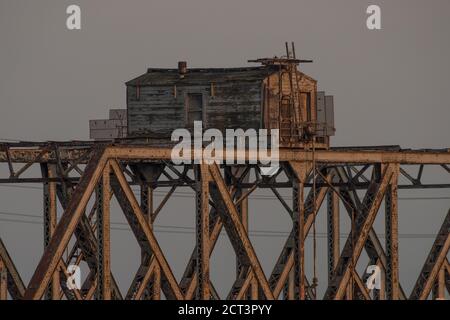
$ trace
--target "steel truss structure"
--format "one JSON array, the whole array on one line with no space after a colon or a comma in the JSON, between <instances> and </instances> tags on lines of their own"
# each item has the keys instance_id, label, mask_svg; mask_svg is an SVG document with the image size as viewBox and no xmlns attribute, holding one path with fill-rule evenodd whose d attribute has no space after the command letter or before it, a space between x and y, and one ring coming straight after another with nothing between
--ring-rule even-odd
<instances>
[{"instance_id":1,"label":"steel truss structure","mask_svg":"<svg viewBox=\"0 0 450 320\"><path fill-rule=\"evenodd\" d=\"M43 183L44 253L28 285L24 284L4 244L0 241L0 299L130 299L169 299L319 299L316 290L316 279L307 279L305 271L305 241L322 206L326 206L328 243L328 286L323 299L429 299L445 299L445 291L450 291L450 265L447 257L450 245L450 211L446 216L411 293L404 292L399 279L398 219L398 189L450 188L450 181L446 184L425 184L422 177L426 166L437 166L450 179L450 150L401 150L397 147L361 148L336 148L329 150L280 150L280 170L271 177L261 175L258 164L251 161L257 159L257 154L249 150L235 151L235 158L244 162L239 165L206 164L176 165L171 162L171 149L161 147L68 142L64 143L21 143L1 145L0 162L8 166L9 175L0 179L0 183ZM196 243L181 280L176 279L153 231L153 224L175 190L182 187L194 190L196 207ZM256 189L270 189L292 219L292 229L270 275L264 273L248 234L248 198ZM142 251L141 263L127 292L120 292L111 269L110 230L110 200L116 198ZM210 256L223 228L227 234L236 254L237 274L226 297L220 297L210 279ZM364 249L373 265L378 265L382 273L382 289L369 292L356 266ZM67 280L71 275L68 265L78 265L85 261L90 271L80 289L67 288ZM384 200L385 208L385 245L380 240L372 225ZM344 207L352 226L345 243L340 244L340 203ZM168 186L170 190L156 208L153 197L154 189ZM34 177L24 177L33 165L40 165L41 175ZM292 191L292 203L288 203L279 191L283 188ZM140 200L132 192L131 185L140 186ZM58 221L57 216L58 201L64 211ZM198 153L194 152L184 157L196 159ZM74 236L76 244L67 248ZM68 249L70 254L65 259L63 252ZM416 166L417 176L411 175Z\"/></svg>"}]
</instances>

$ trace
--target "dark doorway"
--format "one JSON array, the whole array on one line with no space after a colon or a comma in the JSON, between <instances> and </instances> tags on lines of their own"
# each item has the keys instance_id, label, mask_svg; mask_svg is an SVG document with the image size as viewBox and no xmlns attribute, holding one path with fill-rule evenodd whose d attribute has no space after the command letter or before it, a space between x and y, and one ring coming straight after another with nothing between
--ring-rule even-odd
<instances>
[{"instance_id":1,"label":"dark doorway","mask_svg":"<svg viewBox=\"0 0 450 320\"><path fill-rule=\"evenodd\" d=\"M203 97L201 93L189 93L187 94L186 105L187 115L186 120L188 129L189 128L193 128L194 121L203 121Z\"/></svg>"}]
</instances>

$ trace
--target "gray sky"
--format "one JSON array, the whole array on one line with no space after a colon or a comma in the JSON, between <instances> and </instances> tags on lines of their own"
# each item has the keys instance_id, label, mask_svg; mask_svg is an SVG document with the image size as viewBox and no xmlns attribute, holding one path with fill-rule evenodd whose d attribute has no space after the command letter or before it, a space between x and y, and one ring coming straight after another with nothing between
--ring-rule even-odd
<instances>
[{"instance_id":1,"label":"gray sky","mask_svg":"<svg viewBox=\"0 0 450 320\"><path fill-rule=\"evenodd\" d=\"M88 119L107 117L108 108L125 107L125 82L144 72L147 67L175 67L178 60L187 60L190 67L220 67L243 66L249 59L283 54L284 41L295 41L298 56L314 60L313 64L305 65L303 71L317 79L320 88L335 96L335 120L337 131L332 145L376 145L397 144L417 148L448 147L450 109L448 101L450 86L450 37L450 2L446 0L420 0L372 1L358 0L260 1L227 0L148 1L140 0L55 1L0 0L0 139L52 140L88 139ZM0 222L0 232L27 283L41 255L42 232L39 225ZM400 201L400 232L436 233L449 205L450 200L432 201ZM113 269L125 292L138 263L139 250L130 233L118 230L113 233ZM407 291L411 288L433 239L406 239L401 242L401 276ZM274 201L250 200L251 228L289 231L289 218ZM42 208L39 190L0 187L0 202L4 211L39 214ZM159 234L159 238L178 277L194 243L194 236L189 234ZM212 276L225 293L233 275L230 245L222 238L214 254ZM160 224L194 226L191 199L174 198L161 216ZM268 274L285 240L276 238L256 238L254 245ZM382 31L368 31L365 25L366 9L369 4L379 4L382 11ZM66 30L66 6L77 3L82 9L82 31ZM321 287L326 286L326 261L325 240L319 240ZM403 192L404 196L448 195L448 191ZM124 221L117 211L114 221ZM324 231L323 218L323 213L318 228ZM382 219L377 221L377 226L382 227Z\"/></svg>"}]
</instances>

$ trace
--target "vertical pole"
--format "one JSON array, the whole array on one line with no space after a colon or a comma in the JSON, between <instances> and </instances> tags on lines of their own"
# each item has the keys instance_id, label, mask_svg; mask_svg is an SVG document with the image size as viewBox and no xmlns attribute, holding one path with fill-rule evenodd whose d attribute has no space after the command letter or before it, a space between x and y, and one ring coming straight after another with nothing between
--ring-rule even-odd
<instances>
[{"instance_id":1,"label":"vertical pole","mask_svg":"<svg viewBox=\"0 0 450 320\"><path fill-rule=\"evenodd\" d=\"M154 189L146 183L141 184L141 208L148 222L151 229L153 229L154 196L153 195ZM160 300L161 290L161 282L160 268L157 264L153 271L152 279L150 279L147 287L146 292L144 295L144 299ZM142 250L141 257L141 264L150 264L151 257L148 257L146 253Z\"/></svg>"},{"instance_id":2,"label":"vertical pole","mask_svg":"<svg viewBox=\"0 0 450 320\"><path fill-rule=\"evenodd\" d=\"M242 222L248 234L249 223L248 225L248 198L245 198L241 203L240 207L240 211L242 219ZM250 286L250 299L253 300L257 300L259 299L258 288L258 283L256 277L255 277L252 272L252 278Z\"/></svg>"},{"instance_id":3,"label":"vertical pole","mask_svg":"<svg viewBox=\"0 0 450 320\"><path fill-rule=\"evenodd\" d=\"M0 301L7 300L7 270L5 265L1 256L0 257Z\"/></svg>"},{"instance_id":4,"label":"vertical pole","mask_svg":"<svg viewBox=\"0 0 450 320\"><path fill-rule=\"evenodd\" d=\"M386 300L386 273L380 261L378 261L377 266L380 268L381 272L381 278L380 289L378 295L378 299L381 300Z\"/></svg>"},{"instance_id":5,"label":"vertical pole","mask_svg":"<svg viewBox=\"0 0 450 320\"><path fill-rule=\"evenodd\" d=\"M151 225L151 212L150 208L151 204L149 199L150 194L148 185L144 182L143 182L140 187L140 191L141 209L145 216L148 223ZM148 263L147 255L146 254L144 250L141 250L141 264Z\"/></svg>"},{"instance_id":6,"label":"vertical pole","mask_svg":"<svg viewBox=\"0 0 450 320\"><path fill-rule=\"evenodd\" d=\"M237 207L243 226L248 234L249 223L248 216L248 198L244 198L241 202ZM253 300L258 300L259 296L258 295L258 284L257 280L254 276L253 272L251 272L251 277L250 290L246 294L246 298ZM239 177L245 173L245 169L239 167L235 168L232 168L226 171L230 171L226 174L228 175L227 179L229 179L231 184L231 175ZM241 273L243 270L240 260L237 257L236 266L236 276L240 277ZM235 198L239 199L246 190L239 187L238 188L235 194ZM243 182L248 182L248 176L243 179Z\"/></svg>"},{"instance_id":7,"label":"vertical pole","mask_svg":"<svg viewBox=\"0 0 450 320\"><path fill-rule=\"evenodd\" d=\"M304 234L305 218L304 193L304 182L306 178L306 168L302 165L301 165L293 169L296 171L296 178L293 182L293 211L294 215L293 219L294 227L294 241L295 245L294 254L294 276L295 286L298 287L298 292L295 292L296 298L304 301L306 297L305 278L304 247L305 238Z\"/></svg>"},{"instance_id":8,"label":"vertical pole","mask_svg":"<svg viewBox=\"0 0 450 320\"><path fill-rule=\"evenodd\" d=\"M334 271L337 265L340 255L340 221L339 200L338 189L336 191L330 190L327 195L327 215L328 237L327 235L328 243L328 281L329 285L332 280L334 275Z\"/></svg>"},{"instance_id":9,"label":"vertical pole","mask_svg":"<svg viewBox=\"0 0 450 320\"><path fill-rule=\"evenodd\" d=\"M198 277L197 298L203 300L210 300L209 273L209 257L210 251L209 234L209 188L210 176L208 166L205 164L199 164L197 168L196 209L196 221L197 219L196 227L197 249L197 262L196 264Z\"/></svg>"},{"instance_id":10,"label":"vertical pole","mask_svg":"<svg viewBox=\"0 0 450 320\"><path fill-rule=\"evenodd\" d=\"M110 259L110 167L108 162L103 171L101 180L98 186L98 196L99 198L97 211L98 253L98 266L97 275L98 279L97 286L97 298L100 300L111 300L111 282Z\"/></svg>"},{"instance_id":11,"label":"vertical pole","mask_svg":"<svg viewBox=\"0 0 450 320\"><path fill-rule=\"evenodd\" d=\"M56 228L57 220L57 207L56 182L46 181L48 182L44 182L43 189L44 211L44 248L47 247L53 235ZM46 294L46 299L51 300L58 300L60 296L59 273L58 267L52 276L52 279ZM46 163L40 165L43 178L56 178L56 166Z\"/></svg>"},{"instance_id":12,"label":"vertical pole","mask_svg":"<svg viewBox=\"0 0 450 320\"><path fill-rule=\"evenodd\" d=\"M386 275L386 282L387 300L399 300L399 281L398 258L398 190L397 183L398 185L399 166L397 165L389 186L388 186L385 198L385 211L386 247L387 262Z\"/></svg>"},{"instance_id":13,"label":"vertical pole","mask_svg":"<svg viewBox=\"0 0 450 320\"><path fill-rule=\"evenodd\" d=\"M304 231L305 221L304 198L304 183L302 180L299 185L300 192L298 200L299 212L298 230L299 246L299 260L300 264L299 281L299 296L300 300L305 300L305 269L304 254L305 248L304 250L305 236Z\"/></svg>"}]
</instances>

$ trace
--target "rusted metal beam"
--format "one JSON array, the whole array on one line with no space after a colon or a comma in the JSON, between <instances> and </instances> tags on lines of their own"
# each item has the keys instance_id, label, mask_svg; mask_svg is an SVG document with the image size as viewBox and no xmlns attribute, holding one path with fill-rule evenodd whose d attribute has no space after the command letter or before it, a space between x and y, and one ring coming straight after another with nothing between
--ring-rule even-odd
<instances>
[{"instance_id":1,"label":"rusted metal beam","mask_svg":"<svg viewBox=\"0 0 450 320\"><path fill-rule=\"evenodd\" d=\"M364 282L363 282L358 274L355 270L356 269L352 269L352 276L353 278L357 288L361 296L364 300L372 300L370 296L369 292L368 292Z\"/></svg>"},{"instance_id":2,"label":"rusted metal beam","mask_svg":"<svg viewBox=\"0 0 450 320\"><path fill-rule=\"evenodd\" d=\"M339 195L335 192L339 192L339 190L334 191L328 191L327 204L327 216L328 238L327 236L328 244L328 280L329 282L333 279L334 271L338 262L340 254L340 220Z\"/></svg>"},{"instance_id":3,"label":"rusted metal beam","mask_svg":"<svg viewBox=\"0 0 450 320\"><path fill-rule=\"evenodd\" d=\"M145 250L142 250L141 255L141 264L134 278L126 296L126 300L137 299L137 300L144 299L159 299L161 286L160 281L160 269L153 255L149 256ZM153 188L148 185L153 183L153 175L148 180L145 174L142 174L141 181L141 208L149 225L153 230L153 223L162 208L161 204L159 207L160 209L154 214L153 206L154 202L153 193ZM136 166L132 169L138 174L141 174L145 167L140 167Z\"/></svg>"},{"instance_id":4,"label":"rusted metal beam","mask_svg":"<svg viewBox=\"0 0 450 320\"><path fill-rule=\"evenodd\" d=\"M197 285L198 275L195 267L197 256L197 249L196 247L192 253L180 283L181 287L185 293L185 299L192 299L194 291ZM220 208L212 207L210 213L210 256L212 252L222 229L223 225L222 220L217 212ZM243 181L249 172L249 168L247 167L242 170L237 170L237 174L240 174L239 177L230 176L226 175L225 178L229 177L236 182ZM241 196L235 203L237 207L247 198L250 192L247 192ZM236 198L239 192L238 188L230 187L232 198ZM241 290L238 288L234 288L234 284L229 295L230 299L235 299L236 297L232 292ZM213 296L219 296L214 291L211 283L210 285L211 292ZM255 278L256 284L257 286L257 281ZM252 185L252 189L254 189Z\"/></svg>"},{"instance_id":5,"label":"rusted metal beam","mask_svg":"<svg viewBox=\"0 0 450 320\"><path fill-rule=\"evenodd\" d=\"M359 163L363 164L370 163L390 163L395 162L405 164L450 164L450 151L430 151L426 152L416 151L358 151L350 150L346 151L330 150L315 150L315 158L318 163ZM108 148L108 155L121 159L146 159L148 160L171 159L172 148L165 148L118 146L112 146ZM279 152L279 161L305 161L312 162L313 156L311 151L287 149L281 148ZM258 159L258 152L250 150L235 150L233 159L248 161L252 159ZM183 159L191 161L196 159L196 154L202 154L202 151L192 149L190 154L183 155ZM213 161L215 159L204 159L205 161L209 160ZM0 153L0 160L2 159Z\"/></svg>"},{"instance_id":6,"label":"rusted metal beam","mask_svg":"<svg viewBox=\"0 0 450 320\"><path fill-rule=\"evenodd\" d=\"M97 236L98 246L97 253L98 257L97 270L97 298L100 300L111 300L112 295L111 292L111 268L110 245L110 168L109 161L103 171L101 180L98 185L98 190L97 194L99 201L97 211Z\"/></svg>"},{"instance_id":7,"label":"rusted metal beam","mask_svg":"<svg viewBox=\"0 0 450 320\"><path fill-rule=\"evenodd\" d=\"M0 162L8 162L8 156L12 164L13 163L42 163L55 162L56 158L53 150L48 150L48 145L40 147L27 148L17 147L18 148L9 147L8 151L4 150L0 151ZM62 161L67 161L71 160L78 159L84 156L86 152L91 152L91 150L97 148L90 146L88 147L83 147L65 148L60 150L60 156ZM88 163L88 160L85 160L84 163Z\"/></svg>"},{"instance_id":8,"label":"rusted metal beam","mask_svg":"<svg viewBox=\"0 0 450 320\"><path fill-rule=\"evenodd\" d=\"M46 182L43 187L44 209L44 249L48 246L49 242L55 231L57 222L57 203L56 182ZM58 272L55 272L52 277L52 280L47 292L46 298L50 300L58 300L60 295L60 287L59 283L60 281L59 277ZM41 171L44 178L56 178L56 171L54 165L49 164L41 164Z\"/></svg>"},{"instance_id":9,"label":"rusted metal beam","mask_svg":"<svg viewBox=\"0 0 450 320\"><path fill-rule=\"evenodd\" d=\"M249 177L250 167L226 166L224 169L224 180L231 191L232 198L235 200L235 205L238 211L242 223L248 234L248 196L258 187L259 178L256 171L257 182L248 190L232 184L240 181L249 182ZM227 299L246 300L250 299L257 300L259 295L258 282L251 269L247 265L242 265L241 260L237 256L236 263L236 279L228 295ZM246 280L242 280L243 277Z\"/></svg>"},{"instance_id":10,"label":"rusted metal beam","mask_svg":"<svg viewBox=\"0 0 450 320\"><path fill-rule=\"evenodd\" d=\"M196 174L197 178L196 203L196 217L197 259L197 264L196 262L198 276L197 297L202 300L210 300L210 292L209 283L210 283L209 274L210 241L209 236L210 235L209 228L209 185L211 179L208 166L204 164L202 164L197 167Z\"/></svg>"},{"instance_id":11,"label":"rusted metal beam","mask_svg":"<svg viewBox=\"0 0 450 320\"><path fill-rule=\"evenodd\" d=\"M356 150L349 148L342 150L315 150L315 156L317 163L345 163L352 164L385 163L395 162L403 164L450 164L450 153L449 149L443 150L412 151L408 150L393 151L387 150ZM108 155L119 159L142 160L171 160L172 147L159 147L119 145L107 147ZM15 162L27 163L34 160L42 151L43 147L37 148L13 148L9 147L10 161ZM312 161L312 152L302 149L285 149L281 148L279 154L280 161ZM63 162L81 158L87 152L93 147L82 146L78 148L76 147L67 148L59 147L59 157ZM234 159L239 160L259 159L257 153L252 151L237 150ZM53 162L57 160L53 151L49 151L42 156L39 160L41 162ZM0 150L0 162L8 162L7 152ZM186 160L191 160L195 159L195 150L192 150L191 154L184 155Z\"/></svg>"},{"instance_id":12,"label":"rusted metal beam","mask_svg":"<svg viewBox=\"0 0 450 320\"><path fill-rule=\"evenodd\" d=\"M445 300L445 287L446 289L445 280L445 274L446 270L444 264L439 271L436 279L434 285L432 292L433 298L435 300Z\"/></svg>"},{"instance_id":13,"label":"rusted metal beam","mask_svg":"<svg viewBox=\"0 0 450 320\"><path fill-rule=\"evenodd\" d=\"M266 299L273 300L274 298L271 290L255 252L243 225L239 218L238 212L234 204L230 194L223 179L217 164L213 164L209 166L211 175L217 187L218 195L222 200L228 214L224 214L222 217L223 222L237 253L240 251L251 266L263 293L265 295ZM216 195L215 201L216 205L218 199Z\"/></svg>"},{"instance_id":14,"label":"rusted metal beam","mask_svg":"<svg viewBox=\"0 0 450 320\"><path fill-rule=\"evenodd\" d=\"M179 287L171 269L141 209L121 169L116 160L109 160L114 173L114 183L111 181L112 188L117 199L140 246L144 250L150 255L154 255L161 269L162 287L165 292L166 298L181 300L183 299L183 295Z\"/></svg>"},{"instance_id":15,"label":"rusted metal beam","mask_svg":"<svg viewBox=\"0 0 450 320\"><path fill-rule=\"evenodd\" d=\"M333 279L327 289L324 298L327 299L342 299L349 281L354 263L358 260L376 216L378 210L394 171L393 165L386 165L383 170L379 183L375 178L367 192L362 205L363 211L356 217L354 234L349 237L346 242L337 265Z\"/></svg>"},{"instance_id":16,"label":"rusted metal beam","mask_svg":"<svg viewBox=\"0 0 450 320\"><path fill-rule=\"evenodd\" d=\"M295 176L293 183L293 215L294 251L294 282L296 287L298 287L298 293L294 292L295 299L306 300L305 270L305 222L304 186L304 184L312 168L312 164L307 162L290 162L289 164Z\"/></svg>"},{"instance_id":17,"label":"rusted metal beam","mask_svg":"<svg viewBox=\"0 0 450 320\"><path fill-rule=\"evenodd\" d=\"M75 229L74 234L76 238L76 241L67 258L67 263L79 266L82 260L86 262L92 275L87 278L87 283L83 286L82 291L85 292L92 289L94 285L96 286L97 280L94 275L97 274L98 266L98 242L95 233L97 229L97 223L92 224L92 221L96 215L99 208L99 197L97 191L95 202L88 215L82 214L80 220ZM65 210L74 191L74 187L69 185L58 185L58 197L63 208ZM111 278L112 294L114 299L121 300L122 296L118 286L113 275L111 273ZM109 201L112 197L112 193L110 190Z\"/></svg>"},{"instance_id":18,"label":"rusted metal beam","mask_svg":"<svg viewBox=\"0 0 450 320\"><path fill-rule=\"evenodd\" d=\"M17 300L22 299L25 292L25 287L23 281L14 264L1 238L0 239L0 256L5 266L8 273L7 280L8 290L13 300Z\"/></svg>"},{"instance_id":19,"label":"rusted metal beam","mask_svg":"<svg viewBox=\"0 0 450 320\"><path fill-rule=\"evenodd\" d=\"M431 249L418 278L410 296L410 300L426 300L429 295L435 280L446 259L450 246L450 210L449 210L443 223L438 233Z\"/></svg>"},{"instance_id":20,"label":"rusted metal beam","mask_svg":"<svg viewBox=\"0 0 450 320\"><path fill-rule=\"evenodd\" d=\"M294 230L292 230L273 269L269 281L275 297L279 296L284 285L287 280L294 263ZM329 189L325 186L320 188L316 195L316 203L313 204L314 199L312 189L309 193L305 202L306 209L305 212L305 226L304 237L306 238L310 230L314 220L320 208ZM325 177L327 181L331 181L333 174L332 172ZM308 292L308 296L312 296L312 292Z\"/></svg>"},{"instance_id":21,"label":"rusted metal beam","mask_svg":"<svg viewBox=\"0 0 450 320\"><path fill-rule=\"evenodd\" d=\"M180 286L185 294L185 299L189 300L193 298L198 281L198 275L196 267L197 252L197 248L194 248L182 278L180 282ZM223 225L222 221L215 208L211 208L210 220L212 227L210 227L210 256L222 229Z\"/></svg>"},{"instance_id":22,"label":"rusted metal beam","mask_svg":"<svg viewBox=\"0 0 450 320\"><path fill-rule=\"evenodd\" d=\"M138 283L137 288L135 292L129 292L127 295L127 299L139 300L143 298L148 287L148 284L155 273L155 269L158 267L158 263L154 257L150 258L150 263L148 267L149 268L145 268L144 275L140 282ZM135 279L139 279L136 276ZM129 287L133 289L133 286ZM143 268L143 266L140 267Z\"/></svg>"},{"instance_id":23,"label":"rusted metal beam","mask_svg":"<svg viewBox=\"0 0 450 320\"><path fill-rule=\"evenodd\" d=\"M448 293L450 294L450 264L448 260L449 259L446 259L445 264L445 285Z\"/></svg>"},{"instance_id":24,"label":"rusted metal beam","mask_svg":"<svg viewBox=\"0 0 450 320\"><path fill-rule=\"evenodd\" d=\"M361 202L358 195L354 184L353 184L351 179L342 167L336 167L336 170L340 179L343 183L347 185L347 188L340 188L340 193L343 200L343 203L350 218L352 218L352 214L360 214L362 207ZM369 257L373 261L379 261L384 269L387 269L388 258L387 257L383 247L374 229L372 227L369 232L368 238L365 244L365 249ZM399 290L400 298L404 300L407 299L406 295L401 285L399 283Z\"/></svg>"},{"instance_id":25,"label":"rusted metal beam","mask_svg":"<svg viewBox=\"0 0 450 320\"><path fill-rule=\"evenodd\" d=\"M398 195L397 188L399 173L399 166L395 164L395 170L387 190L385 200L385 219L386 241L386 254L387 258L386 275L386 287L387 299L392 300L397 300L400 298L399 275L399 252L398 245L399 247L398 238Z\"/></svg>"},{"instance_id":26,"label":"rusted metal beam","mask_svg":"<svg viewBox=\"0 0 450 320\"><path fill-rule=\"evenodd\" d=\"M7 281L8 281L7 277L8 277L6 266L1 256L0 257L0 301L7 300L8 296L8 285Z\"/></svg>"},{"instance_id":27,"label":"rusted metal beam","mask_svg":"<svg viewBox=\"0 0 450 320\"><path fill-rule=\"evenodd\" d=\"M104 155L104 149L101 148L95 151L85 169L85 172L82 178L70 200L67 208L61 218L59 223L56 228L54 235L50 241L32 277L25 293L24 298L29 300L34 299L40 299L50 281L51 277L55 271L62 256L63 252L71 237L90 197L101 174L108 158Z\"/></svg>"},{"instance_id":28,"label":"rusted metal beam","mask_svg":"<svg viewBox=\"0 0 450 320\"><path fill-rule=\"evenodd\" d=\"M342 277L342 259L349 261L357 261L360 253L354 250L357 246L367 250L371 260L382 268L386 268L386 291L389 298L400 297L404 296L398 278L398 248L396 244L398 240L398 224L397 209L394 203L397 196L397 189L401 188L396 181L398 174L398 167L400 163L411 164L420 164L418 177L411 177L412 187L425 188L421 181L424 164L437 164L437 158L446 160L446 152L426 152L402 151L398 152L386 151L350 150L332 150L328 153L321 153L320 155L326 164L327 170L341 166L349 168L349 172L354 171L356 176L352 177L353 173L349 173L349 181L333 181L330 186L331 189L339 189L340 194L346 198L351 198L350 194L356 193L358 188L368 188L370 192L366 193L366 198L362 203L358 203L358 199L353 197L350 211L355 209L356 227L356 232L352 246L353 252L349 255L343 252L337 264L335 259L333 268L336 269L330 282L330 286L336 285L336 277L341 277L338 287L339 295L333 296L341 298L346 294L350 298L366 298L367 291L362 290L362 280L355 272L351 264L349 268L351 279L346 279L346 268ZM231 238L238 258L239 266L237 284L233 285L235 297L247 299L251 297L258 298L266 295L261 284L265 277L263 273L257 274L248 252L249 248L245 246L245 236L249 239L246 223L241 215L241 208L246 205L248 195L259 187L271 187L277 192L278 187L296 188L300 185L299 180L293 182L278 182L274 180L262 179L260 175L256 175L256 182L248 182L242 183L235 177L228 186L225 182L223 190L219 190L219 183L213 178L212 191L211 195L215 202L219 203L218 208L212 208L197 216L198 224L204 224L197 232L199 239L195 251L193 268L188 266L188 276L182 280L183 284L179 286L175 281L169 284L167 275L164 271L165 266L161 266L155 256L153 246L148 244L148 240L144 231L135 215L139 215L130 204L134 201L123 189L128 188L132 184L141 183L134 172L130 182L123 177L122 185L115 176L116 188L119 187L122 198L118 203L126 202L125 206L131 227L143 248L143 252L154 259L148 262L153 266L150 270L147 263L145 270L142 274L146 279L138 285L139 294L134 297L146 298L159 298L161 286L168 299L179 298L191 298L198 292L198 297L203 299L207 296L212 299L217 299L218 295L210 280L202 280L202 276L207 273L204 262L208 263L209 258L224 222L225 217L225 227ZM385 178L385 172L376 180L360 183L365 178L364 173L374 163L380 164L377 159L389 159L394 162L381 163L384 168L391 168L391 177L385 189L386 203L386 253L370 223L371 216L367 217L373 208ZM429 264L427 271L421 273L427 280L421 280L421 296L429 287L428 296L432 289L435 298L441 297L444 285L448 287L448 267L443 250L447 244L441 236L440 243L433 252L434 264ZM75 234L87 240L84 246L86 250L76 259L77 264L85 254L92 273L92 266L96 270L103 267L97 261L101 260L101 248L96 243L101 244L102 240L86 234L86 230L91 230L95 228L90 223L88 218L84 214L86 209L72 208L72 217L77 214L78 210L82 211L77 222L66 222L66 227L71 227L75 223L74 230ZM33 154L35 158L30 158L32 162L38 161L46 165L47 163L43 160L46 156L51 161L50 165L59 167L56 178L41 178L49 186L60 186L67 184L69 189L73 187L71 180L64 177L70 167L77 171L77 166L72 163L83 163L85 160L64 158L68 154L60 148L47 154L41 147L36 150L40 152ZM144 154L152 151L152 147L117 146L110 146L104 154L105 159L118 159L124 167L117 166L116 171L124 172L126 165L136 164L143 160L153 160L153 158L144 158ZM300 255L301 250L283 250L283 261L276 266L277 270L276 277L270 279L269 293L278 298L278 296L288 280L290 271L294 265L299 266L302 259L298 259L299 263L294 263L294 254ZM310 213L319 209L316 202L311 210L311 200L302 196L303 202L300 207L298 193L293 206L295 210L290 209L292 216L303 209L303 214L297 215L304 218L303 227L297 229L293 235L297 235L296 248L300 248L301 244L308 232L308 220L312 223L313 219ZM32 295L35 299L39 290L44 293L49 284L59 276L64 279L64 269L60 264L62 260L56 259L53 254L44 252L44 256L48 257L51 261L44 263L51 268L45 271L45 277L49 277L48 283L44 286L44 281L37 282L38 287ZM186 171L176 173L177 168L170 168L179 177L169 181L155 181L152 187L156 187L166 182L174 189L180 185L196 188L192 182L188 183ZM81 293L86 298L92 297L93 290L101 288L101 284L97 287L96 274L93 275L80 292L76 292L68 299L77 299L82 298ZM306 298L315 296L309 293L310 289L306 277L298 277L304 281L303 286L299 280L292 282L293 286L285 293L293 298L297 290L298 296L303 291ZM290 159L295 159L290 162L311 164L309 151L300 151L296 154L289 153L293 150L288 150L281 155ZM229 215L234 209L246 234L242 239L238 236L239 226L235 226ZM317 181L315 185L319 188L317 194L318 198L324 189L324 198L328 190L327 184L322 181ZM436 266L436 256L440 259L442 254L444 256L442 264L434 277L433 271ZM146 216L148 227L151 231L151 222L149 218L155 211L148 212L141 206L141 210ZM362 159L358 158L350 160L350 155L359 155L364 154L365 159L374 159L374 162L364 163ZM86 186L78 186L74 194L80 191L83 195L78 198L83 200L86 192ZM7 265L8 275L8 289L11 295L11 276ZM312 185L306 178L302 185L303 189ZM122 157L122 152L128 148L133 152ZM233 191L239 189L243 191L246 187L250 191L240 194ZM10 154L19 154L19 149L12 148ZM382 298L382 293L374 293L374 299ZM340 249L335 247L329 250L337 251L333 253L335 258ZM241 157L254 156L248 153L240 153ZM354 169L352 164L364 167L360 170ZM57 265L52 273L52 261L56 261ZM64 205L65 211L63 218L69 209L70 205ZM208 207L217 205L208 200ZM210 247L207 251L203 249L205 243ZM155 159L156 163L161 163L164 159ZM112 154L113 150L122 149L116 154ZM209 289L209 294L205 295L205 287ZM208 174L212 175L213 169L208 169ZM38 154L42 154L42 159L37 160ZM67 231L63 231L59 239L65 235ZM206 225L209 231L203 232ZM347 159L346 162L338 162L343 159ZM86 174L81 177L81 184ZM205 222L206 213L209 221ZM335 238L339 231L333 233ZM223 180L219 169L220 180ZM447 165L440 163L445 169ZM70 199L72 195L68 195L66 199ZM55 282L59 285L63 280ZM280 195L282 203L285 200ZM298 290L301 286L305 290ZM399 154L394 158L394 153ZM98 272L98 276L104 277ZM161 207L165 204L164 199ZM246 170L251 167L247 165ZM164 151L159 148L154 148L159 150ZM413 156L418 156L412 160ZM178 289L173 289L176 285ZM303 235L300 234L303 229ZM91 240L95 242L90 244ZM28 162L25 166L29 166ZM83 206L82 202L79 206ZM98 179L93 184L97 183Z\"/></svg>"},{"instance_id":29,"label":"rusted metal beam","mask_svg":"<svg viewBox=\"0 0 450 320\"><path fill-rule=\"evenodd\" d=\"M154 171L152 166L150 170L151 174L150 181L144 177L144 180L141 184L140 190L141 192L141 208L143 212L146 215L146 219L150 226L153 230L153 222L156 217L153 216L154 206L153 187L150 186L159 176L154 177L155 169ZM144 279L145 284L143 284L145 290L143 293L143 298L148 299L159 300L160 296L160 270L159 266L153 256L153 261L155 261L155 265L153 267L150 263L149 270L150 274L150 278ZM150 257L147 257L146 251L142 251L141 256L141 265L145 265Z\"/></svg>"}]
</instances>

